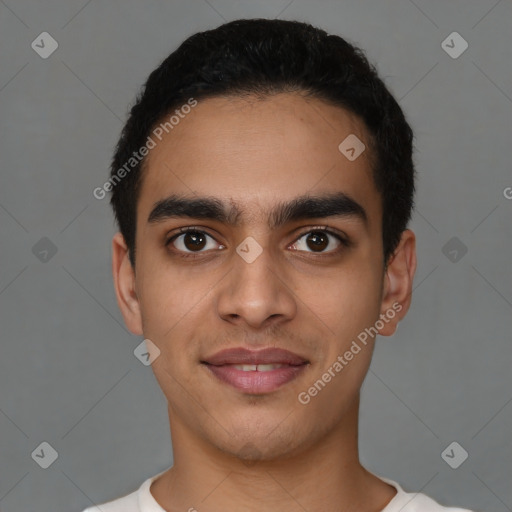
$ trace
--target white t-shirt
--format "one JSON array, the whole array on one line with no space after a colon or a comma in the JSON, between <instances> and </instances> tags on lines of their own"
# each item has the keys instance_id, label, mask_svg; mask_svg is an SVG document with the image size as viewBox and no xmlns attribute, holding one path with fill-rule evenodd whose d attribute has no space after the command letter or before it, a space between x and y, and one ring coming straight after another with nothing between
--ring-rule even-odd
<instances>
[{"instance_id":1,"label":"white t-shirt","mask_svg":"<svg viewBox=\"0 0 512 512\"><path fill-rule=\"evenodd\" d=\"M144 481L138 489L130 494L112 501L85 509L83 512L166 512L156 501L150 491L150 487L153 481L167 470L166 470ZM444 507L431 498L424 494L420 493L413 493L405 492L397 482L379 476L380 479L396 488L397 493L388 504L381 512L471 512L470 510L450 507Z\"/></svg>"}]
</instances>

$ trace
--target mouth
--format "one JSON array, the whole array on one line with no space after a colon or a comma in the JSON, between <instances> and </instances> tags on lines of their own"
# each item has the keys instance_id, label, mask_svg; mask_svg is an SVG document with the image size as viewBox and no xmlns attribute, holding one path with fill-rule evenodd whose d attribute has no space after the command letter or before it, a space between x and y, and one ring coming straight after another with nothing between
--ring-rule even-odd
<instances>
[{"instance_id":1,"label":"mouth","mask_svg":"<svg viewBox=\"0 0 512 512\"><path fill-rule=\"evenodd\" d=\"M284 349L273 347L268 347L257 351L243 347L236 347L223 350L201 361L208 371L219 381L245 393L254 394L270 393L295 379L302 374L310 363L307 359L297 354Z\"/></svg>"},{"instance_id":2,"label":"mouth","mask_svg":"<svg viewBox=\"0 0 512 512\"><path fill-rule=\"evenodd\" d=\"M297 366L299 365L279 364L231 364L227 365L221 365L224 366L230 366L235 369L244 371L245 372L251 371L266 372L285 367L293 366Z\"/></svg>"},{"instance_id":3,"label":"mouth","mask_svg":"<svg viewBox=\"0 0 512 512\"><path fill-rule=\"evenodd\" d=\"M262 364L233 364L215 365L205 362L201 362L213 376L221 382L247 394L259 394L272 392L295 379L304 372L306 368L310 363L306 362L299 364L284 364L280 363Z\"/></svg>"}]
</instances>

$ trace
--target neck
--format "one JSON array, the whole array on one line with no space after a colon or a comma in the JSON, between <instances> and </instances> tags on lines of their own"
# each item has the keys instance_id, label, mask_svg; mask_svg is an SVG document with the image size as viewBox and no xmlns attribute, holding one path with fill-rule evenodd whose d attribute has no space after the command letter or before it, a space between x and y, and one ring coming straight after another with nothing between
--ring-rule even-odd
<instances>
[{"instance_id":1,"label":"neck","mask_svg":"<svg viewBox=\"0 0 512 512\"><path fill-rule=\"evenodd\" d=\"M174 414L170 416L174 461L175 465L153 482L151 492L158 503L169 512L177 510L191 511L240 510L251 512L278 510L285 512L312 511L335 512L355 510L381 511L396 493L395 489L369 472L360 464L358 454L358 421L359 399L357 399L338 424L320 437L320 441L276 459L243 460L214 446L179 422Z\"/></svg>"}]
</instances>

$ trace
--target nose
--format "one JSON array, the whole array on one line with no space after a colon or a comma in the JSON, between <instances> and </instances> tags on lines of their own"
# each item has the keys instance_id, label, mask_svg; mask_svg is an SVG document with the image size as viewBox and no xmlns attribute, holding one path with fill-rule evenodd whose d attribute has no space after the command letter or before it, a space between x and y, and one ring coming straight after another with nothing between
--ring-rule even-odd
<instances>
[{"instance_id":1,"label":"nose","mask_svg":"<svg viewBox=\"0 0 512 512\"><path fill-rule=\"evenodd\" d=\"M283 265L269 249L260 245L255 239L248 237L237 249L233 257L233 266L231 270L223 281L217 299L217 308L219 316L224 320L242 327L249 327L253 329L267 328L272 324L282 323L293 318L297 310L297 304L293 292L293 286Z\"/></svg>"}]
</instances>

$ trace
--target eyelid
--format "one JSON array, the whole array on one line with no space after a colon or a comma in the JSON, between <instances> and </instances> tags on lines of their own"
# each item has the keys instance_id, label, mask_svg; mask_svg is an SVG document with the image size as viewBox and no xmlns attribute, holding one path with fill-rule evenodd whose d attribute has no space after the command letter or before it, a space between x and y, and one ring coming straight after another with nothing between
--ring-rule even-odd
<instances>
[{"instance_id":1,"label":"eyelid","mask_svg":"<svg viewBox=\"0 0 512 512\"><path fill-rule=\"evenodd\" d=\"M173 234L166 234L165 239L165 246L169 245L173 241L178 237L183 234L190 232L198 232L202 234L205 234L214 239L218 243L220 244L212 234L203 227L199 226L187 226L178 228L171 233Z\"/></svg>"},{"instance_id":2,"label":"eyelid","mask_svg":"<svg viewBox=\"0 0 512 512\"><path fill-rule=\"evenodd\" d=\"M350 238L342 231L332 227L324 225L318 225L316 226L311 226L307 227L304 231L299 234L295 240L294 243L303 236L312 232L317 231L322 231L333 236L337 238L347 247L352 245Z\"/></svg>"}]
</instances>

